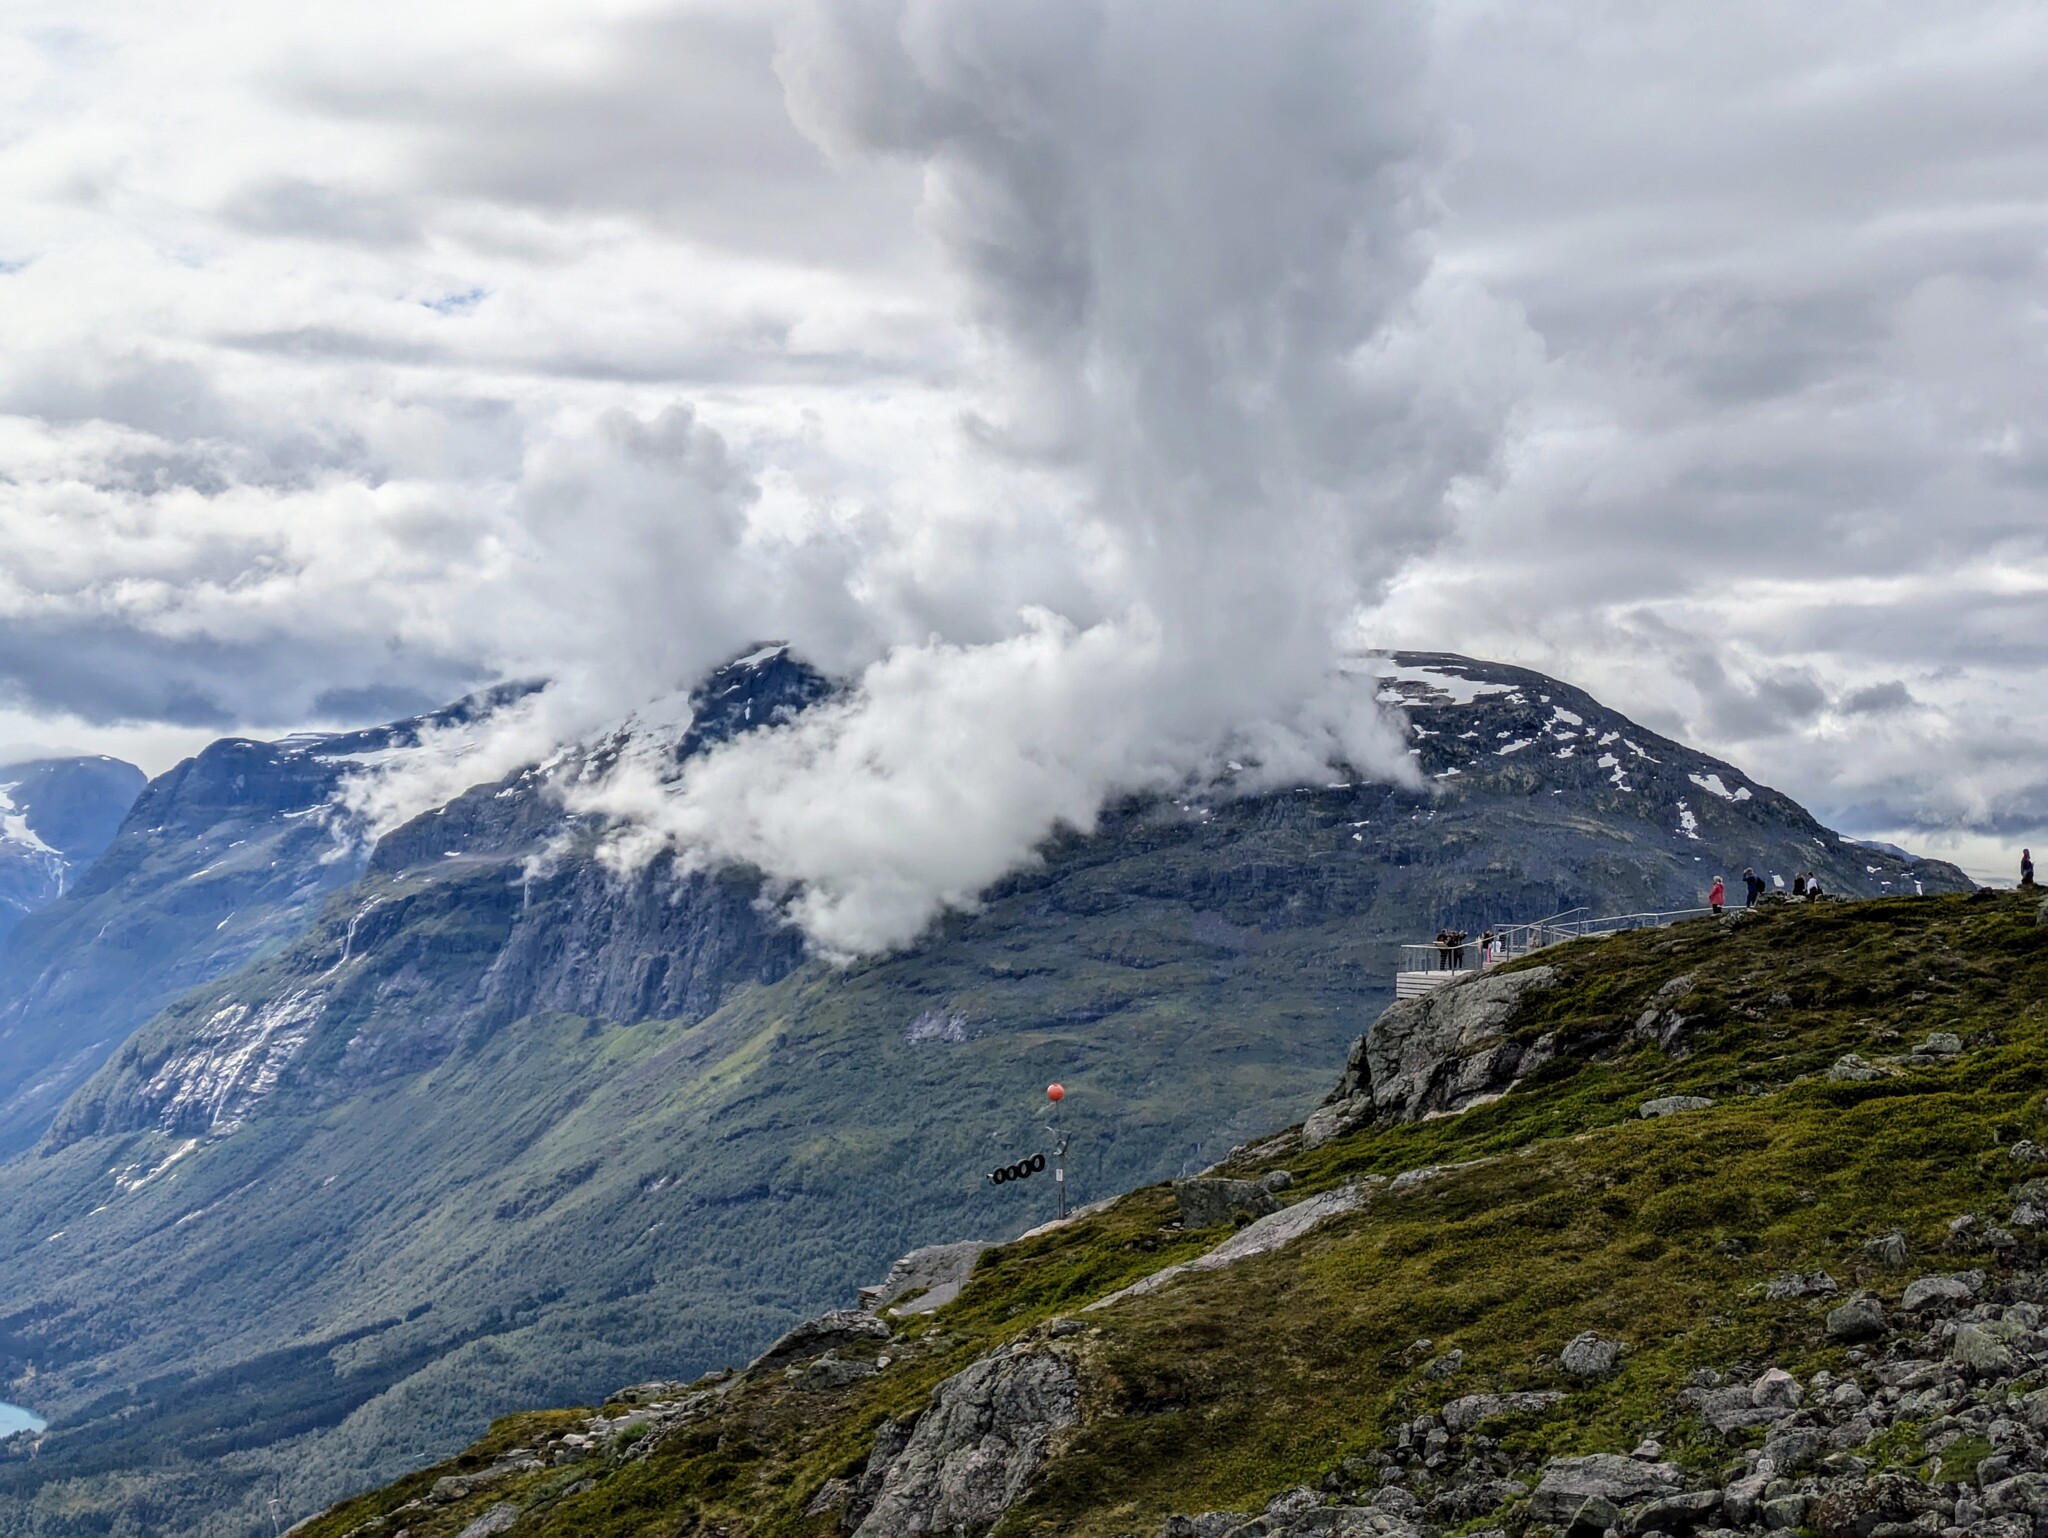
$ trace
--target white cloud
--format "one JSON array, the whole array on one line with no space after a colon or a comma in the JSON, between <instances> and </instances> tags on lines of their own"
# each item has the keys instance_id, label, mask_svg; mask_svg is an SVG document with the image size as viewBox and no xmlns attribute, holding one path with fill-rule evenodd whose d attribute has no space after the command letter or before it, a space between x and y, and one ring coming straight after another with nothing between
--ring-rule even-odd
<instances>
[{"instance_id":1,"label":"white cloud","mask_svg":"<svg viewBox=\"0 0 2048 1538\"><path fill-rule=\"evenodd\" d=\"M289 9L225 0L154 10L103 0L28 0L0 28L0 730L162 760L208 731L338 723L541 670L563 680L529 730L574 733L763 635L786 635L864 688L806 734L744 750L782 802L706 773L665 828L804 881L800 912L845 942L902 929L1113 788L1198 770L1232 733L1277 732L1270 755L1325 748L1331 633L1498 655L1559 671L1862 831L2047 842L2048 450L2043 443L2048 24L2032 4L1564 5L1157 7L1126 0L840 0L830 5L523 0ZM915 763L913 678L935 689L988 762L934 756L1008 794L967 823ZM867 827L811 854L794 847L803 775L866 807ZM876 763L967 828L956 860L918 845L933 824L862 777ZM1103 650L1126 700L1104 747ZM741 820L691 833L721 795ZM1043 763L998 762L1027 738Z\"/></svg>"}]
</instances>

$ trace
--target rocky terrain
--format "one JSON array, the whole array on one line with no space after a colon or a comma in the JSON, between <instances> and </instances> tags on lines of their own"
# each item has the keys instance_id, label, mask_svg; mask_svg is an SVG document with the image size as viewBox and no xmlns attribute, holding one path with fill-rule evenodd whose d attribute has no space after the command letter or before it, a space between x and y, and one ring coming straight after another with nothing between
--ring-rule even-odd
<instances>
[{"instance_id":1,"label":"rocky terrain","mask_svg":"<svg viewBox=\"0 0 2048 1538\"><path fill-rule=\"evenodd\" d=\"M2048 904L2032 893L1775 907L1555 948L1529 963L1388 1010L1359 1044L1341 1081L1306 1124L1238 1149L1211 1171L1139 1190L1010 1243L909 1255L857 1308L828 1313L791 1331L743 1369L622 1390L599 1408L512 1415L463 1455L302 1524L303 1538L515 1534L1134 1535L1140 1538L1610 1534L2010 1535L2048 1532L2048 1102Z\"/></svg>"},{"instance_id":2,"label":"rocky terrain","mask_svg":"<svg viewBox=\"0 0 2048 1538\"><path fill-rule=\"evenodd\" d=\"M1770 790L1537 674L1432 654L1361 660L1357 688L1411 722L1422 789L1335 771L1328 783L1245 797L1223 784L1119 805L905 952L840 969L814 960L765 907L751 872L681 873L664 862L623 880L595 856L605 829L566 808L559 790L631 753L681 772L706 745L808 707L834 686L778 648L765 647L709 678L682 707L658 707L437 807L352 854L338 787L379 756L422 745L411 727L382 745L226 744L155 783L91 878L37 921L81 949L36 952L37 1086L105 1061L56 1108L43 1088L15 1122L41 1139L0 1171L0 1392L52 1420L34 1461L0 1469L0 1531L38 1536L146 1525L242 1536L269 1528L271 1499L297 1514L454 1449L509 1408L595 1397L628 1375L687 1378L758 1348L909 1248L958 1237L1015 1235L1050 1210L1045 1181L991 1188L982 1173L1040 1138L1037 1090L1055 1076L1070 1086L1071 1181L1083 1200L1202 1167L1311 1102L1389 989L1399 942L1577 907L1609 912L1696 905L1710 873L1818 869L1836 891L1959 890L1959 871L1856 846ZM88 959L118 935L143 964L111 980Z\"/></svg>"}]
</instances>

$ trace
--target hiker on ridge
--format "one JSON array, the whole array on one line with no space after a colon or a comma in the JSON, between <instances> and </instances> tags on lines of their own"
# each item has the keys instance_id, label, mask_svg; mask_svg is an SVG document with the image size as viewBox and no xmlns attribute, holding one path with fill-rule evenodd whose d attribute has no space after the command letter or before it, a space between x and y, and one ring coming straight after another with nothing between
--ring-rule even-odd
<instances>
[{"instance_id":1,"label":"hiker on ridge","mask_svg":"<svg viewBox=\"0 0 2048 1538\"><path fill-rule=\"evenodd\" d=\"M1746 891L1746 908L1754 908L1766 885L1765 881L1750 868L1744 870L1744 880Z\"/></svg>"},{"instance_id":2,"label":"hiker on ridge","mask_svg":"<svg viewBox=\"0 0 2048 1538\"><path fill-rule=\"evenodd\" d=\"M1723 912L1725 901L1725 887L1723 878L1718 875L1714 879L1708 897L1709 904L1714 914L1718 915Z\"/></svg>"},{"instance_id":3,"label":"hiker on ridge","mask_svg":"<svg viewBox=\"0 0 2048 1538\"><path fill-rule=\"evenodd\" d=\"M2030 849L2023 849L2020 870L2020 889L2031 889L2036 886L2035 871Z\"/></svg>"}]
</instances>

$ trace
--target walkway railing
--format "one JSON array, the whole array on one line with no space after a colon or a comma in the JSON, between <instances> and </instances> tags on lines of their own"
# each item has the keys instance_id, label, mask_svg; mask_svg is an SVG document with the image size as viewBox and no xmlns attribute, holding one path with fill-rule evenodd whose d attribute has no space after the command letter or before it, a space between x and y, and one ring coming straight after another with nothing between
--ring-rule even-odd
<instances>
[{"instance_id":1,"label":"walkway railing","mask_svg":"<svg viewBox=\"0 0 2048 1538\"><path fill-rule=\"evenodd\" d=\"M1662 926L1711 912L1705 907L1596 916L1583 906L1535 922L1502 926L1492 931L1492 944L1483 948L1479 937L1468 937L1462 944L1447 947L1433 943L1401 945L1395 992L1398 998L1412 997L1471 973L1571 940Z\"/></svg>"}]
</instances>

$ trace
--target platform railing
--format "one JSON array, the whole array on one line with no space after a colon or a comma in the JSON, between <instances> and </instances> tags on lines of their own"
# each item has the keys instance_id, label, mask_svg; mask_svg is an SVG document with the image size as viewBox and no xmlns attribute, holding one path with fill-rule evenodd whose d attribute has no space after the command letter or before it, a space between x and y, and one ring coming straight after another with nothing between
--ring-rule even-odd
<instances>
[{"instance_id":1,"label":"platform railing","mask_svg":"<svg viewBox=\"0 0 2048 1538\"><path fill-rule=\"evenodd\" d=\"M1433 943L1403 944L1400 948L1399 977L1410 979L1412 984L1434 983L1477 971L1572 940L1663 926L1713 911L1704 907L1596 916L1582 906L1535 922L1505 925L1491 931L1492 945L1486 948L1478 935L1469 936L1461 946L1448 949Z\"/></svg>"}]
</instances>

